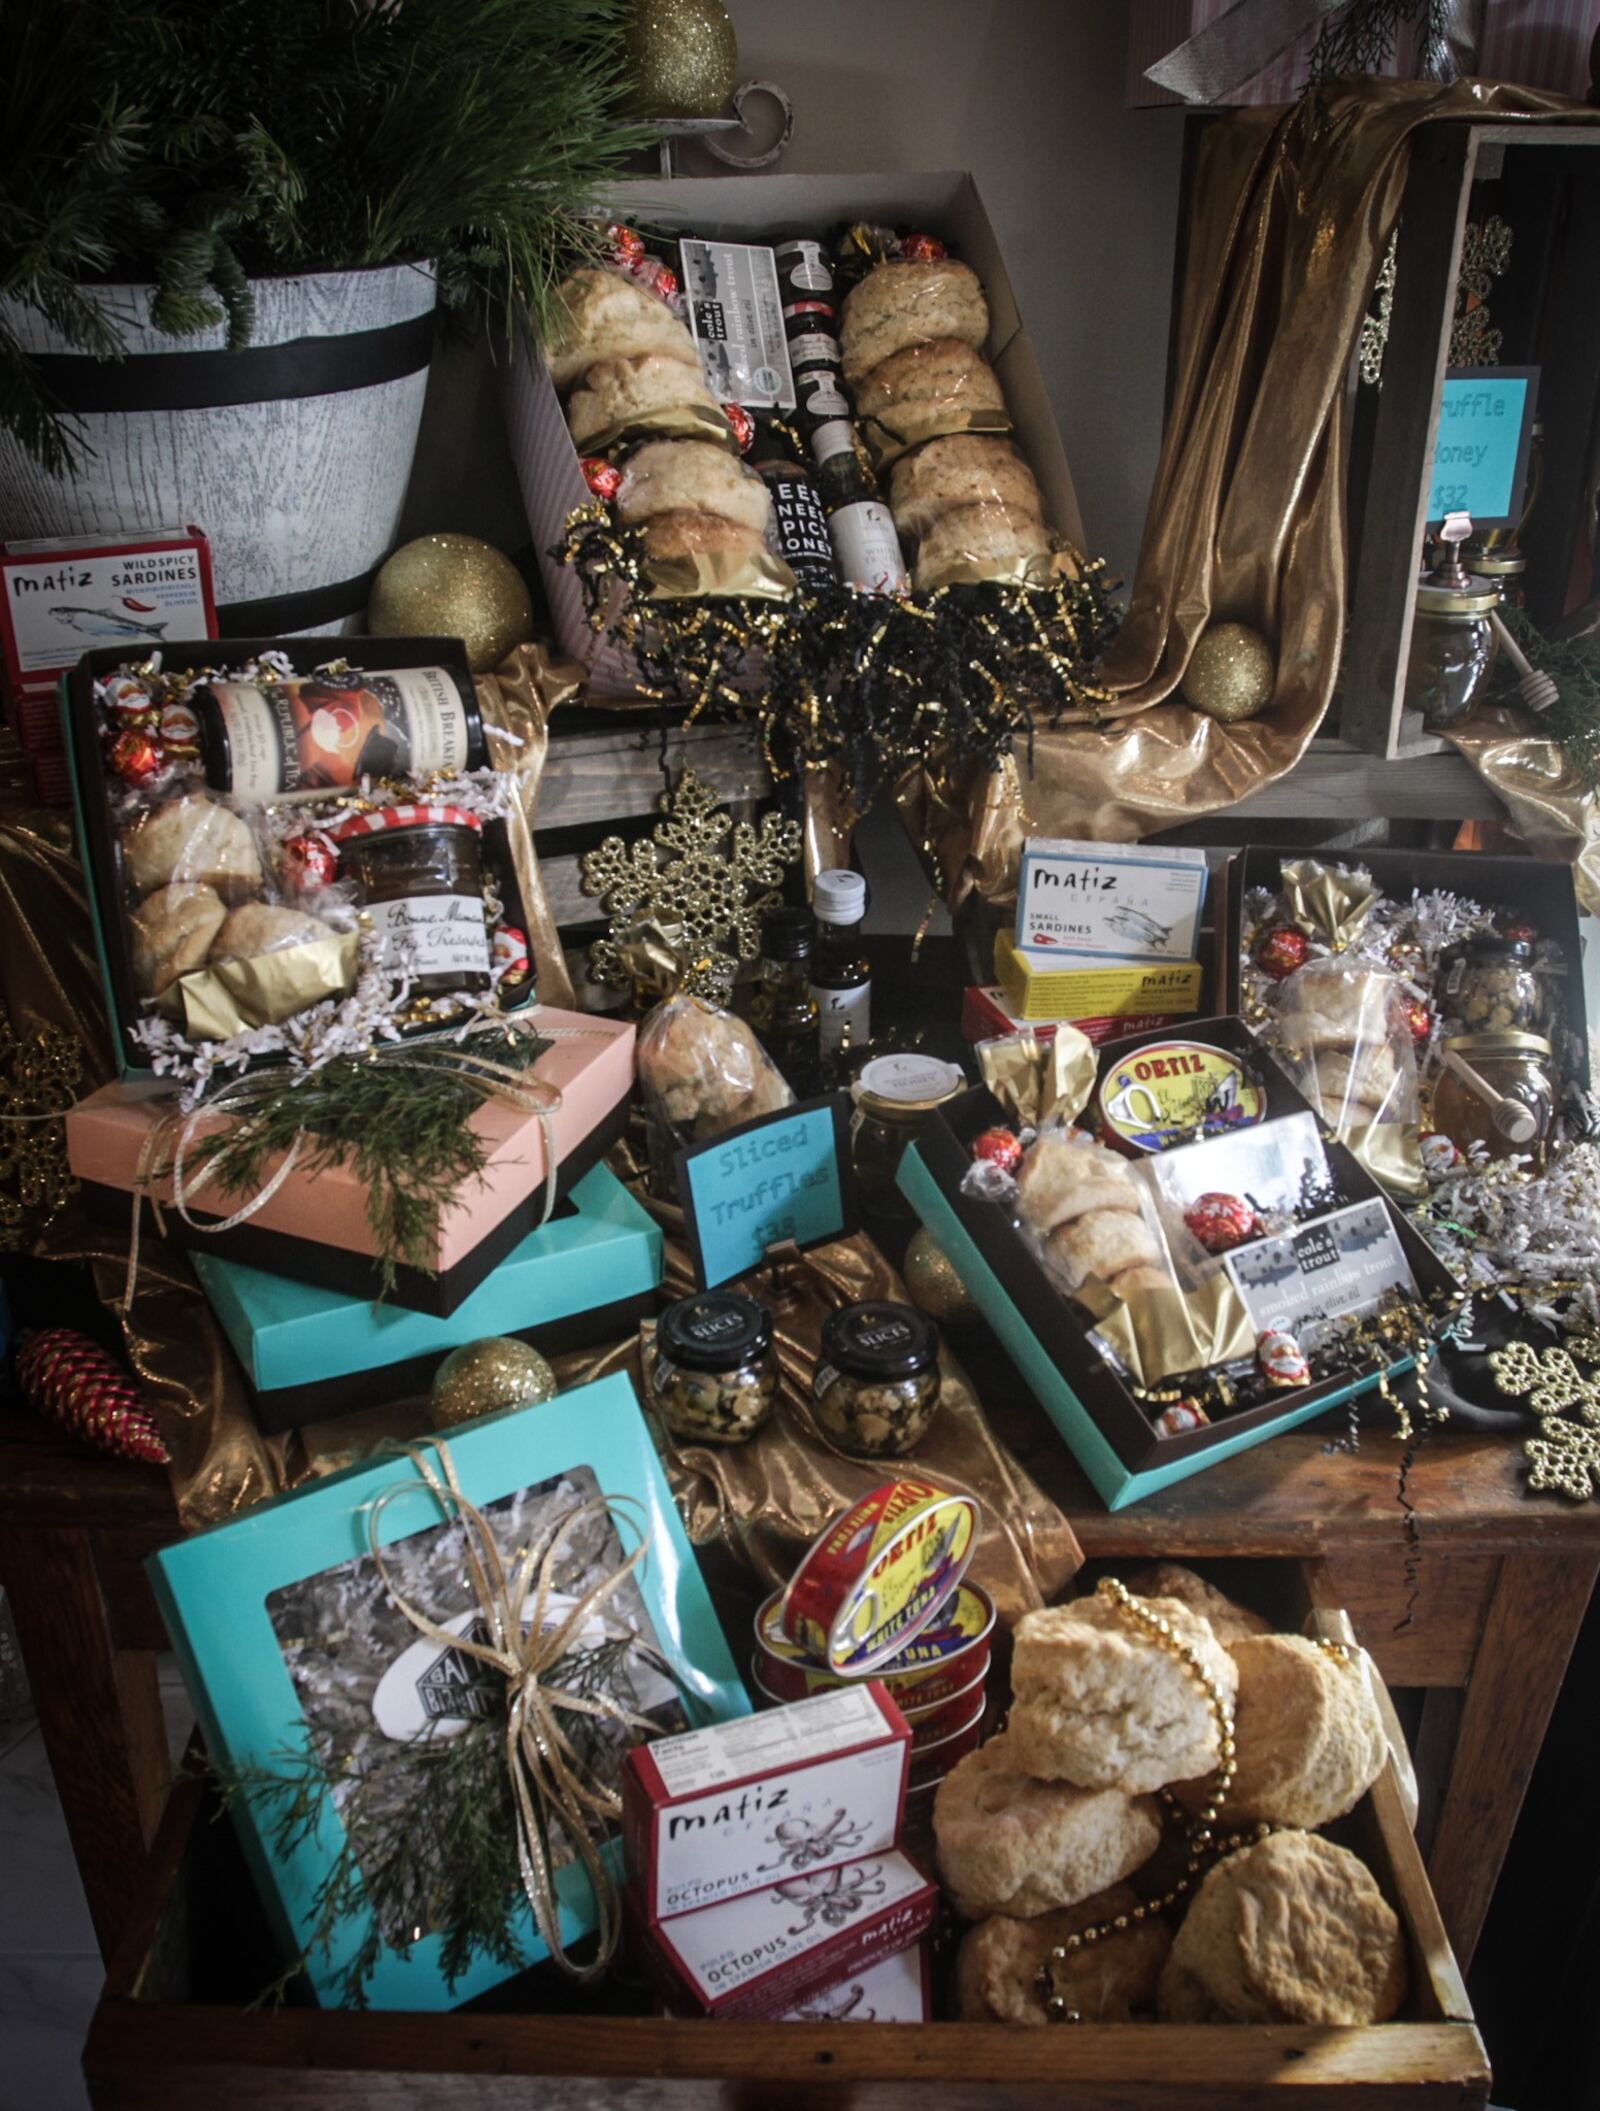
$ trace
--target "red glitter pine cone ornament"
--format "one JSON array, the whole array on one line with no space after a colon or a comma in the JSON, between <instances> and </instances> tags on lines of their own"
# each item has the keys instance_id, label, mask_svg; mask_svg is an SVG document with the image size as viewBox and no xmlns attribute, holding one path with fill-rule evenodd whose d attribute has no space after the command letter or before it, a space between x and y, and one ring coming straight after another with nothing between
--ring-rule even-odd
<instances>
[{"instance_id":1,"label":"red glitter pine cone ornament","mask_svg":"<svg viewBox=\"0 0 1600 2111\"><path fill-rule=\"evenodd\" d=\"M90 1338L69 1328L50 1328L27 1337L17 1356L16 1371L23 1398L78 1440L104 1453L145 1463L168 1465L170 1456L135 1382L116 1360Z\"/></svg>"}]
</instances>

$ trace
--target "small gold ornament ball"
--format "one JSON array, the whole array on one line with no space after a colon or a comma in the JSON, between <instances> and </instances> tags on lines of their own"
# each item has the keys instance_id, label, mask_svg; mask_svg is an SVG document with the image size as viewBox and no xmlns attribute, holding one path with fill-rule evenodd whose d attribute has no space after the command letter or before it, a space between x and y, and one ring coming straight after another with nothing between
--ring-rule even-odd
<instances>
[{"instance_id":1,"label":"small gold ornament ball","mask_svg":"<svg viewBox=\"0 0 1600 2111\"><path fill-rule=\"evenodd\" d=\"M423 536L397 549L382 565L374 582L367 614L367 630L373 636L448 636L462 639L471 671L481 674L495 669L513 648L529 639L534 624L530 598L521 576L503 553L475 537L442 533Z\"/></svg>"},{"instance_id":2,"label":"small gold ornament ball","mask_svg":"<svg viewBox=\"0 0 1600 2111\"><path fill-rule=\"evenodd\" d=\"M514 1405L537 1404L553 1398L559 1389L547 1359L533 1347L515 1338L489 1337L461 1346L445 1357L434 1377L430 1407L431 1426L438 1431Z\"/></svg>"},{"instance_id":3,"label":"small gold ornament ball","mask_svg":"<svg viewBox=\"0 0 1600 2111\"><path fill-rule=\"evenodd\" d=\"M1192 707L1226 724L1251 718L1271 700L1276 672L1274 653L1266 640L1248 626L1234 622L1211 623L1196 643L1181 685L1183 697Z\"/></svg>"},{"instance_id":4,"label":"small gold ornament ball","mask_svg":"<svg viewBox=\"0 0 1600 2111\"><path fill-rule=\"evenodd\" d=\"M637 0L626 36L627 62L634 84L629 104L638 115L661 119L707 118L719 114L735 86L738 67L737 35L722 0Z\"/></svg>"},{"instance_id":5,"label":"small gold ornament ball","mask_svg":"<svg viewBox=\"0 0 1600 2111\"><path fill-rule=\"evenodd\" d=\"M925 1228L917 1230L907 1249L903 1273L909 1297L918 1308L945 1325L969 1323L977 1318L978 1310L950 1260Z\"/></svg>"}]
</instances>

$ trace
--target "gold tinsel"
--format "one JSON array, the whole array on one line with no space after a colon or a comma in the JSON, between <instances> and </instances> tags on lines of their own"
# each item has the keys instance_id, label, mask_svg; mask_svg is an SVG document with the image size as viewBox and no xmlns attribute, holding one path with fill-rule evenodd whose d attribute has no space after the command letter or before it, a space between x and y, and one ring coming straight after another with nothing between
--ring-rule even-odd
<instances>
[{"instance_id":1,"label":"gold tinsel","mask_svg":"<svg viewBox=\"0 0 1600 2111\"><path fill-rule=\"evenodd\" d=\"M438 1431L511 1406L542 1403L554 1397L559 1388L550 1364L536 1348L513 1337L488 1337L462 1346L447 1355L435 1374L430 1403L431 1426Z\"/></svg>"},{"instance_id":2,"label":"gold tinsel","mask_svg":"<svg viewBox=\"0 0 1600 2111\"><path fill-rule=\"evenodd\" d=\"M366 625L372 635L444 636L461 638L473 673L490 673L531 636L533 621L529 592L517 570L501 552L473 536L440 533L420 537L396 550L382 565L373 584Z\"/></svg>"}]
</instances>

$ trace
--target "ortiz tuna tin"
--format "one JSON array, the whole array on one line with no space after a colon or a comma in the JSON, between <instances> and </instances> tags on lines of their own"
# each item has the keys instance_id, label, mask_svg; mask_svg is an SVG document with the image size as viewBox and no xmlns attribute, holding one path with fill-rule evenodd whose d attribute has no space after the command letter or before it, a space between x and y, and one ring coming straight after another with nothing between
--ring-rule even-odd
<instances>
[{"instance_id":1,"label":"ortiz tuna tin","mask_svg":"<svg viewBox=\"0 0 1600 2111\"><path fill-rule=\"evenodd\" d=\"M1107 1064L1095 1096L1103 1141L1129 1155L1157 1152L1260 1122L1266 1114L1266 1094L1240 1061L1227 1050L1192 1040L1151 1041Z\"/></svg>"},{"instance_id":2,"label":"ortiz tuna tin","mask_svg":"<svg viewBox=\"0 0 1600 2111\"><path fill-rule=\"evenodd\" d=\"M828 1668L851 1677L872 1676L931 1623L958 1586L975 1552L979 1513L975 1499L930 1481L906 1478L882 1484L836 1518L805 1554L782 1597L780 1612L784 1636Z\"/></svg>"},{"instance_id":3,"label":"ortiz tuna tin","mask_svg":"<svg viewBox=\"0 0 1600 2111\"><path fill-rule=\"evenodd\" d=\"M996 1614L992 1600L980 1586L964 1581L931 1624L872 1674L886 1686L908 1720L967 1691L987 1677ZM753 1669L762 1691L776 1700L793 1700L850 1682L788 1639L782 1629L782 1593L767 1599L754 1621L758 1647Z\"/></svg>"}]
</instances>

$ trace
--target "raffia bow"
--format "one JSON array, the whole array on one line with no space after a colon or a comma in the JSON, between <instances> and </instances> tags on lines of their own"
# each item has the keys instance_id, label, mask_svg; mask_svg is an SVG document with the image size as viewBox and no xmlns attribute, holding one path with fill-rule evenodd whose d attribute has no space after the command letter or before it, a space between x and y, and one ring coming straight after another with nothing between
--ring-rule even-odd
<instances>
[{"instance_id":1,"label":"raffia bow","mask_svg":"<svg viewBox=\"0 0 1600 2111\"><path fill-rule=\"evenodd\" d=\"M129 1254L122 1309L129 1312L138 1278L140 1203L148 1198L161 1228L163 1206L154 1186L170 1172L173 1208L189 1230L214 1237L248 1222L273 1199L295 1168L307 1144L309 1130L301 1129L268 1179L231 1214L214 1221L193 1216L192 1207L216 1177L215 1165L205 1164L193 1175L188 1162L203 1138L213 1133L217 1116L245 1123L287 1089L283 1070L277 1067L246 1073L188 1110L176 1108L148 1131L135 1169ZM374 1064L435 1075L446 1069L490 1100L496 1100L538 1117L543 1133L547 1173L540 1229L549 1221L555 1207L558 1151L553 1118L563 1103L559 1089L530 1075L528 1068L507 1064L465 1047L429 1043L425 1049L402 1045L373 1050L367 1059ZM603 1036L603 1029L540 1027L535 1017L530 1029L546 1041Z\"/></svg>"},{"instance_id":2,"label":"raffia bow","mask_svg":"<svg viewBox=\"0 0 1600 2111\"><path fill-rule=\"evenodd\" d=\"M378 1535L389 1502L415 1493L416 1482L399 1480L374 1498L367 1515L368 1549L395 1605L419 1633L449 1651L482 1664L504 1680L506 1705L504 1756L516 1812L518 1872L538 1929L553 1960L579 1984L594 1984L608 1969L620 1942L621 1922L618 1889L601 1851L606 1832L621 1818L621 1800L580 1756L560 1718L579 1714L648 1733L657 1727L651 1719L603 1693L576 1691L552 1682L550 1675L572 1651L586 1627L648 1555L647 1537L553 1625L546 1618L560 1553L578 1524L631 1507L631 1499L596 1495L566 1512L542 1546L531 1546L509 1571L489 1522L462 1491L448 1444L438 1438L403 1448L444 1516L464 1526L464 1571L489 1632L487 1642L451 1632L405 1599L386 1565ZM563 1945L550 1838L558 1828L573 1846L593 1891L599 1947L589 1964L576 1964ZM672 1666L637 1635L633 1646L657 1669L678 1684Z\"/></svg>"}]
</instances>

